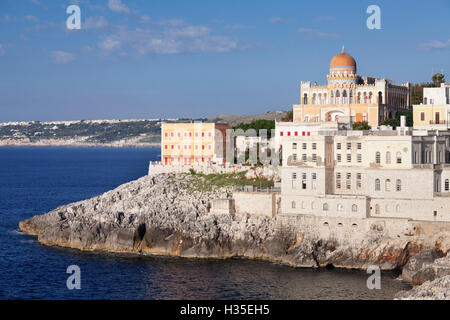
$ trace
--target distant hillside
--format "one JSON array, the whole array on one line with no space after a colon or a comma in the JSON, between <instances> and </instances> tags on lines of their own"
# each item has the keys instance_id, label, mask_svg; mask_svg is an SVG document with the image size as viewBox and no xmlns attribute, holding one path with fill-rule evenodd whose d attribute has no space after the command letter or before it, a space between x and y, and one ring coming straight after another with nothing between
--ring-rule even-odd
<instances>
[{"instance_id":1,"label":"distant hillside","mask_svg":"<svg viewBox=\"0 0 450 320\"><path fill-rule=\"evenodd\" d=\"M229 123L232 127L236 126L242 123L248 123L254 120L273 120L280 121L287 113L283 111L273 111L275 112L270 112L262 114L250 115L220 115L213 118L208 119L209 121L214 122L225 122Z\"/></svg>"},{"instance_id":2,"label":"distant hillside","mask_svg":"<svg viewBox=\"0 0 450 320\"><path fill-rule=\"evenodd\" d=\"M285 112L270 112L264 114L239 116L237 115L223 115L208 119L160 119L114 120L90 120L41 122L40 121L22 122L16 122L0 123L0 146L16 145L43 146L95 146L118 147L160 147L160 130L161 122L188 122L192 121L213 122L228 122L232 126L261 119L270 120L280 120L285 114Z\"/></svg>"}]
</instances>

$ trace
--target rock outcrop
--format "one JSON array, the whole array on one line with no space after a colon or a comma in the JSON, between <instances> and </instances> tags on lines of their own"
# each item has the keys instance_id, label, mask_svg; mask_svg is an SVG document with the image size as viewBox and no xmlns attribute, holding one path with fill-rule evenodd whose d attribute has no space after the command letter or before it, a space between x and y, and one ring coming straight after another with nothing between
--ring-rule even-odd
<instances>
[{"instance_id":1,"label":"rock outcrop","mask_svg":"<svg viewBox=\"0 0 450 320\"><path fill-rule=\"evenodd\" d=\"M450 275L449 275L436 279L432 281L427 281L421 285L417 286L412 289L408 291L402 291L396 294L395 299L402 300L450 300Z\"/></svg>"},{"instance_id":2,"label":"rock outcrop","mask_svg":"<svg viewBox=\"0 0 450 320\"><path fill-rule=\"evenodd\" d=\"M20 229L29 234L36 235L40 243L87 250L102 250L143 254L159 254L201 258L211 257L216 258L241 257L263 259L301 267L324 267L331 264L336 267L365 269L370 265L377 265L384 269L394 269L403 267L411 256L427 249L438 252L448 252L447 235L436 234L433 238L407 235L391 236L377 226L353 239L347 240L340 240L333 237L323 237L312 228L302 223L287 223L280 218L271 219L267 217L238 214L213 214L209 212L211 199L230 197L232 191L230 187L198 188L199 181L190 174L161 174L152 176L147 176L90 199L62 206L48 213L20 222Z\"/></svg>"}]
</instances>

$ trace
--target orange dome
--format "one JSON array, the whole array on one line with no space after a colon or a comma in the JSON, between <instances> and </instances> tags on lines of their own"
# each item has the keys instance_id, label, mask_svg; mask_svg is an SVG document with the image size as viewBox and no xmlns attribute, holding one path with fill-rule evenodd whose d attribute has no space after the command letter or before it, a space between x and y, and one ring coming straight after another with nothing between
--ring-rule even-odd
<instances>
[{"instance_id":1,"label":"orange dome","mask_svg":"<svg viewBox=\"0 0 450 320\"><path fill-rule=\"evenodd\" d=\"M333 57L330 63L330 67L355 67L356 69L356 62L354 58L346 53L345 54L344 47L343 47L341 53Z\"/></svg>"}]
</instances>

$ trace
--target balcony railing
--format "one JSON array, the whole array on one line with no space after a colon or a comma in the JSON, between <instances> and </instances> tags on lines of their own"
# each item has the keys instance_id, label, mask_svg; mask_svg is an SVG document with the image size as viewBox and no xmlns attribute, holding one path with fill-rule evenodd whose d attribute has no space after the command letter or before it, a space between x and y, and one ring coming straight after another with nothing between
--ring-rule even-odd
<instances>
[{"instance_id":1,"label":"balcony railing","mask_svg":"<svg viewBox=\"0 0 450 320\"><path fill-rule=\"evenodd\" d=\"M441 124L443 125L448 124L448 121L442 120L434 121L436 120L431 120L430 119L429 124Z\"/></svg>"}]
</instances>

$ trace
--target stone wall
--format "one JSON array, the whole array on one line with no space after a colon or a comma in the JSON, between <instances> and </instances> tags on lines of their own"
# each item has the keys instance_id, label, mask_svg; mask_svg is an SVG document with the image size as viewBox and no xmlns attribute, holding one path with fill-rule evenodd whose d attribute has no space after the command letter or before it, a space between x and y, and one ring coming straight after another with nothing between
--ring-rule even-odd
<instances>
[{"instance_id":1,"label":"stone wall","mask_svg":"<svg viewBox=\"0 0 450 320\"><path fill-rule=\"evenodd\" d=\"M233 192L233 198L235 202L235 207L236 213L241 214L249 214L266 216L270 217L274 217L277 212L277 199L280 195L278 193L262 192Z\"/></svg>"}]
</instances>

